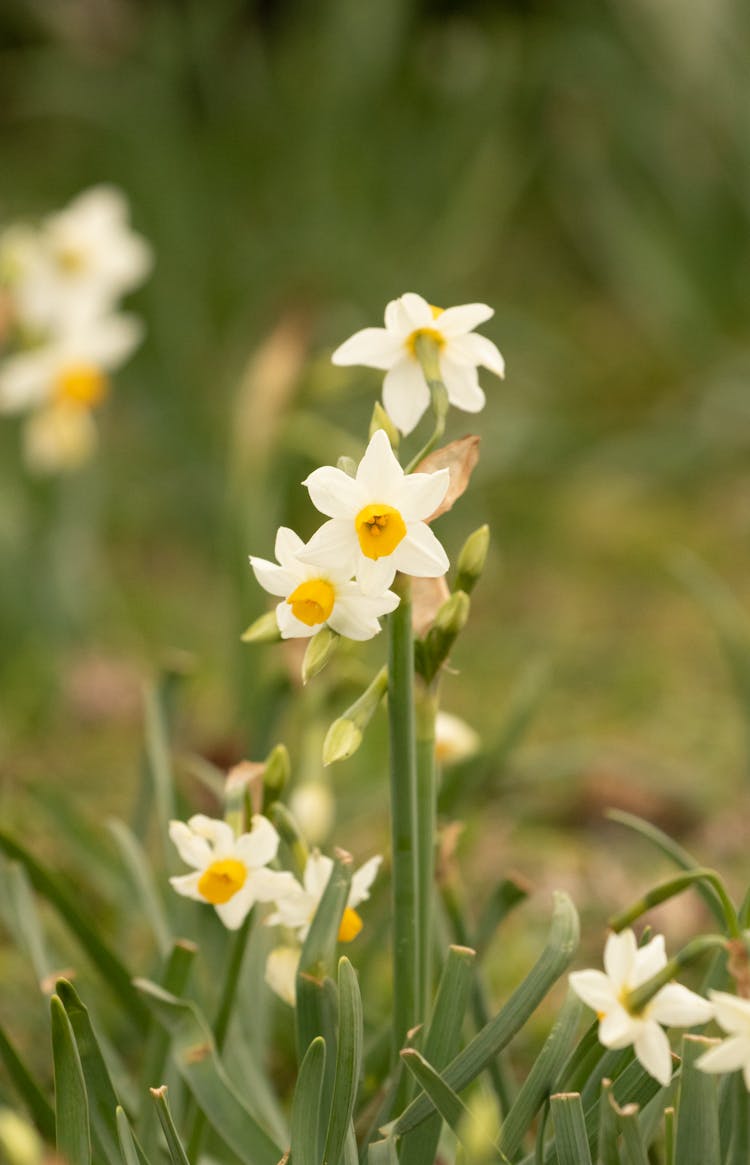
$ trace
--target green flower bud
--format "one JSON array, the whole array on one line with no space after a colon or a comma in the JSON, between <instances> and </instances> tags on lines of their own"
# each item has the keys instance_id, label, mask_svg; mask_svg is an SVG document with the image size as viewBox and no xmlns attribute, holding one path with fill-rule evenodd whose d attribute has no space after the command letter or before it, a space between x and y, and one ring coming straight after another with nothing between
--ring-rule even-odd
<instances>
[{"instance_id":1,"label":"green flower bud","mask_svg":"<svg viewBox=\"0 0 750 1165\"><path fill-rule=\"evenodd\" d=\"M241 636L241 642L256 643L277 642L281 638L274 610L261 616L253 622Z\"/></svg>"},{"instance_id":2,"label":"green flower bud","mask_svg":"<svg viewBox=\"0 0 750 1165\"><path fill-rule=\"evenodd\" d=\"M459 554L457 562L457 573L454 587L454 591L463 591L469 595L484 571L489 545L490 537L489 526L485 524L473 532L465 542Z\"/></svg>"},{"instance_id":3,"label":"green flower bud","mask_svg":"<svg viewBox=\"0 0 750 1165\"><path fill-rule=\"evenodd\" d=\"M302 681L304 686L311 679L322 671L327 664L337 648L340 636L327 626L323 626L308 642L302 665Z\"/></svg>"},{"instance_id":4,"label":"green flower bud","mask_svg":"<svg viewBox=\"0 0 750 1165\"><path fill-rule=\"evenodd\" d=\"M376 675L366 690L342 716L332 723L325 737L323 748L323 762L326 766L338 760L346 759L357 751L362 741L364 730L371 720L387 689L388 683L387 667L383 667Z\"/></svg>"},{"instance_id":5,"label":"green flower bud","mask_svg":"<svg viewBox=\"0 0 750 1165\"><path fill-rule=\"evenodd\" d=\"M396 453L399 449L400 439L400 435L399 431L393 422L390 416L383 407L379 400L374 406L369 428L369 437L371 438L378 429L383 429L386 433L393 449Z\"/></svg>"}]
</instances>

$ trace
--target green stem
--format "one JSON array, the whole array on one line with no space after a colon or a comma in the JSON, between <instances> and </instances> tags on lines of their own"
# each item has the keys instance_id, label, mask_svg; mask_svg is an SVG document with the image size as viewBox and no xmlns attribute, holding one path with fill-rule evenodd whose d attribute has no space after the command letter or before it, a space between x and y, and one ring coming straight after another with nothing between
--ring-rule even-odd
<instances>
[{"instance_id":1,"label":"green stem","mask_svg":"<svg viewBox=\"0 0 750 1165\"><path fill-rule=\"evenodd\" d=\"M656 974L639 986L628 993L624 1000L625 1007L632 1015L640 1012L662 987L671 982L681 969L708 951L717 949L726 950L728 941L724 936L714 935L705 935L692 940Z\"/></svg>"},{"instance_id":2,"label":"green stem","mask_svg":"<svg viewBox=\"0 0 750 1165\"><path fill-rule=\"evenodd\" d=\"M426 685L418 681L416 700L416 761L417 767L416 790L417 899L418 935L418 963L420 979L417 1002L419 1019L424 1020L429 1010L432 995L434 932L434 888L437 780L435 738L435 723L438 705L437 684Z\"/></svg>"},{"instance_id":3,"label":"green stem","mask_svg":"<svg viewBox=\"0 0 750 1165\"><path fill-rule=\"evenodd\" d=\"M659 904L678 894L695 883L707 883L714 889L721 903L723 915L729 936L733 938L741 937L741 928L737 913L719 876L715 871L705 868L697 868L678 875L652 889L633 905L610 920L610 927L618 933L654 906Z\"/></svg>"},{"instance_id":4,"label":"green stem","mask_svg":"<svg viewBox=\"0 0 750 1165\"><path fill-rule=\"evenodd\" d=\"M389 658L388 703L390 742L393 932L393 1055L395 1064L408 1032L422 1017L418 1013L418 935L416 852L414 843L416 810L416 772L412 608L409 578L400 576L395 585L401 597L399 607L389 616Z\"/></svg>"}]
</instances>

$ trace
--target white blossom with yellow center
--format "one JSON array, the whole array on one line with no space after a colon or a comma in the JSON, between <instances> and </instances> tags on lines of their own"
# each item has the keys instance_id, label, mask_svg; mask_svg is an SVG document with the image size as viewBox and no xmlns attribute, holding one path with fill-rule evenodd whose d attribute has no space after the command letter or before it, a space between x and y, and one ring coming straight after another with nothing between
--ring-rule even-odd
<instances>
[{"instance_id":1,"label":"white blossom with yellow center","mask_svg":"<svg viewBox=\"0 0 750 1165\"><path fill-rule=\"evenodd\" d=\"M385 430L375 432L353 478L339 468L327 466L315 470L304 482L317 509L331 518L314 535L298 557L304 562L326 563L328 568L355 574L364 592L371 595L382 594L391 584L397 571L419 577L440 577L448 570L449 562L444 549L426 522L443 500L449 486L449 472L446 468L433 473L405 474L393 452Z\"/></svg>"},{"instance_id":2,"label":"white blossom with yellow center","mask_svg":"<svg viewBox=\"0 0 750 1165\"><path fill-rule=\"evenodd\" d=\"M604 971L586 970L570 974L570 985L583 1001L596 1012L599 1020L598 1039L605 1047L617 1049L633 1045L636 1057L648 1073L666 1087L671 1078L672 1065L669 1041L661 1025L687 1027L708 1022L712 1018L714 1009L708 1001L681 985L670 983L659 989L643 1009L636 1013L629 1011L626 1005L627 995L667 966L667 959L663 936L657 936L639 949L633 930L627 929L618 934L610 933L604 951Z\"/></svg>"},{"instance_id":3,"label":"white blossom with yellow center","mask_svg":"<svg viewBox=\"0 0 750 1165\"><path fill-rule=\"evenodd\" d=\"M702 1055L697 1062L697 1066L704 1071L711 1073L733 1072L741 1068L746 1088L750 1091L750 1000L724 992L710 990L709 995L714 1008L714 1017L718 1025L728 1034L728 1038Z\"/></svg>"},{"instance_id":4,"label":"white blossom with yellow center","mask_svg":"<svg viewBox=\"0 0 750 1165\"><path fill-rule=\"evenodd\" d=\"M294 878L294 886L276 900L276 912L270 914L267 920L268 925L282 925L294 931L299 941L303 943L329 880L334 863L332 859L313 850L307 860L301 884ZM360 933L363 923L355 908L369 898L370 889L382 859L379 855L368 860L353 874L346 906L341 923L338 937L340 942L350 942Z\"/></svg>"},{"instance_id":5,"label":"white blossom with yellow center","mask_svg":"<svg viewBox=\"0 0 750 1165\"><path fill-rule=\"evenodd\" d=\"M292 874L270 870L266 866L276 857L280 837L269 820L261 815L253 815L250 832L236 836L230 824L198 813L186 822L170 821L169 833L183 861L193 867L194 872L169 878L177 894L213 905L220 919L229 930L240 928L254 902L271 902L295 890L296 882Z\"/></svg>"},{"instance_id":6,"label":"white blossom with yellow center","mask_svg":"<svg viewBox=\"0 0 750 1165\"><path fill-rule=\"evenodd\" d=\"M359 641L370 639L380 631L379 617L395 609L399 602L398 596L388 590L375 596L365 594L360 586L351 579L352 570L349 565L322 565L301 561L300 555L307 549L305 544L290 528L282 527L277 532L275 550L278 564L254 556L250 556L250 563L261 586L271 594L283 597L276 609L276 618L282 638L311 637L325 625L342 636Z\"/></svg>"},{"instance_id":7,"label":"white blossom with yellow center","mask_svg":"<svg viewBox=\"0 0 750 1165\"><path fill-rule=\"evenodd\" d=\"M430 404L430 392L417 356L417 340L421 335L433 339L437 348L441 379L445 385L450 403L465 411L478 412L486 400L478 381L478 367L483 366L502 378L505 370L503 357L493 342L473 331L475 327L491 318L494 310L485 304L469 304L443 309L434 307L416 293L407 293L386 305L384 328L366 328L354 334L334 351L332 359L336 365L364 365L386 371L383 386L383 405L396 425L405 435L412 431Z\"/></svg>"}]
</instances>

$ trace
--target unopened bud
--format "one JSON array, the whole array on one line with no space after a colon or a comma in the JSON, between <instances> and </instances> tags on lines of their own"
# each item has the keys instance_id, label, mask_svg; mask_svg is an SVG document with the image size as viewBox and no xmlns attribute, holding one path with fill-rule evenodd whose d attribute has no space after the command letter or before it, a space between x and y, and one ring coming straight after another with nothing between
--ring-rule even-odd
<instances>
[{"instance_id":1,"label":"unopened bud","mask_svg":"<svg viewBox=\"0 0 750 1165\"><path fill-rule=\"evenodd\" d=\"M308 857L308 848L295 817L281 801L276 801L268 808L268 817L277 830L283 842L289 847L296 869L297 875L301 877L304 871Z\"/></svg>"},{"instance_id":2,"label":"unopened bud","mask_svg":"<svg viewBox=\"0 0 750 1165\"><path fill-rule=\"evenodd\" d=\"M387 689L388 683L387 667L383 667L376 675L366 690L342 716L332 723L326 735L323 747L323 764L327 765L347 758L357 751L362 741L363 732L371 720Z\"/></svg>"},{"instance_id":3,"label":"unopened bud","mask_svg":"<svg viewBox=\"0 0 750 1165\"><path fill-rule=\"evenodd\" d=\"M455 581L454 590L463 591L468 594L473 590L485 567L490 537L489 526L485 524L473 532L464 543L457 560L457 572Z\"/></svg>"},{"instance_id":4,"label":"unopened bud","mask_svg":"<svg viewBox=\"0 0 750 1165\"><path fill-rule=\"evenodd\" d=\"M289 780L291 773L291 764L289 754L285 745L280 743L273 748L266 758L263 777L264 791L264 806L272 800L278 799L281 795Z\"/></svg>"},{"instance_id":5,"label":"unopened bud","mask_svg":"<svg viewBox=\"0 0 750 1165\"><path fill-rule=\"evenodd\" d=\"M443 636L449 635L455 638L464 627L468 619L470 608L470 598L464 591L458 590L442 605L437 614L434 625L431 631Z\"/></svg>"},{"instance_id":6,"label":"unopened bud","mask_svg":"<svg viewBox=\"0 0 750 1165\"><path fill-rule=\"evenodd\" d=\"M35 1130L27 1121L10 1109L5 1108L0 1111L0 1159L10 1165L40 1165L43 1154L42 1142Z\"/></svg>"},{"instance_id":7,"label":"unopened bud","mask_svg":"<svg viewBox=\"0 0 750 1165\"><path fill-rule=\"evenodd\" d=\"M314 636L309 639L304 655L301 672L303 685L322 671L327 664L337 648L340 636L327 626L323 626Z\"/></svg>"},{"instance_id":8,"label":"unopened bud","mask_svg":"<svg viewBox=\"0 0 750 1165\"><path fill-rule=\"evenodd\" d=\"M385 431L394 452L398 452L400 441L400 434L392 419L378 400L374 406L369 428L369 437L371 438L377 430L381 429Z\"/></svg>"},{"instance_id":9,"label":"unopened bud","mask_svg":"<svg viewBox=\"0 0 750 1165\"><path fill-rule=\"evenodd\" d=\"M354 459L345 455L341 455L337 461L337 467L349 476L353 478L356 476L357 468L357 464Z\"/></svg>"},{"instance_id":10,"label":"unopened bud","mask_svg":"<svg viewBox=\"0 0 750 1165\"><path fill-rule=\"evenodd\" d=\"M419 672L427 683L431 682L446 659L458 635L465 625L470 611L470 598L464 591L455 591L439 610L432 627L429 631L415 659Z\"/></svg>"},{"instance_id":11,"label":"unopened bud","mask_svg":"<svg viewBox=\"0 0 750 1165\"><path fill-rule=\"evenodd\" d=\"M252 643L275 642L281 638L274 610L261 616L252 623L241 636L241 642Z\"/></svg>"}]
</instances>

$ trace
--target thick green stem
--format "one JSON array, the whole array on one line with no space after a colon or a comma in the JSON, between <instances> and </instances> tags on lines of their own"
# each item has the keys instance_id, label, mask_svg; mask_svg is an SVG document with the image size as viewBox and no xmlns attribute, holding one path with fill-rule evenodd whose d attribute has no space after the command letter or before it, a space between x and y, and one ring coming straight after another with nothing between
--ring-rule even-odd
<instances>
[{"instance_id":1,"label":"thick green stem","mask_svg":"<svg viewBox=\"0 0 750 1165\"><path fill-rule=\"evenodd\" d=\"M401 597L400 605L389 617L389 653L388 704L390 739L393 935L393 1054L395 1063L409 1031L421 1018L417 1006L419 994L417 888L415 833L416 803L416 772L413 645L411 592L408 577L399 577L395 586Z\"/></svg>"},{"instance_id":2,"label":"thick green stem","mask_svg":"<svg viewBox=\"0 0 750 1165\"><path fill-rule=\"evenodd\" d=\"M416 799L417 893L419 991L417 1000L419 1020L424 1020L429 1010L432 992L434 933L434 885L437 781L435 740L435 725L438 703L437 683L426 685L418 680L416 699L416 750L417 766Z\"/></svg>"}]
</instances>

